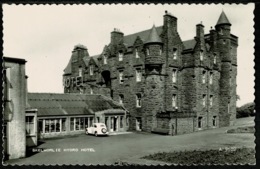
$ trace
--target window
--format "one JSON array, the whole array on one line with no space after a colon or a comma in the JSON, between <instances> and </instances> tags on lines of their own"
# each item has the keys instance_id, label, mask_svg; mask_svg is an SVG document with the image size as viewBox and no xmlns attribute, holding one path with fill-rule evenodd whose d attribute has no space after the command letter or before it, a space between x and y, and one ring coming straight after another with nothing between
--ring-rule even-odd
<instances>
[{"instance_id":1,"label":"window","mask_svg":"<svg viewBox=\"0 0 260 169\"><path fill-rule=\"evenodd\" d=\"M175 83L177 82L177 70L175 69L173 69L172 76L172 82Z\"/></svg>"},{"instance_id":2,"label":"window","mask_svg":"<svg viewBox=\"0 0 260 169\"><path fill-rule=\"evenodd\" d=\"M162 48L160 47L159 51L159 55L163 54L162 53Z\"/></svg>"},{"instance_id":3,"label":"window","mask_svg":"<svg viewBox=\"0 0 260 169\"><path fill-rule=\"evenodd\" d=\"M26 116L26 134L28 135L35 134L34 118L34 116Z\"/></svg>"},{"instance_id":4,"label":"window","mask_svg":"<svg viewBox=\"0 0 260 169\"><path fill-rule=\"evenodd\" d=\"M82 69L83 68L79 67L79 76L82 77Z\"/></svg>"},{"instance_id":5,"label":"window","mask_svg":"<svg viewBox=\"0 0 260 169\"><path fill-rule=\"evenodd\" d=\"M86 123L86 119L88 118L82 117L78 117L74 118L70 118L70 131L80 131L84 130L86 126L84 125L89 123Z\"/></svg>"},{"instance_id":6,"label":"window","mask_svg":"<svg viewBox=\"0 0 260 169\"><path fill-rule=\"evenodd\" d=\"M177 99L176 101L176 94L173 94L172 99L172 107L174 107L175 108L177 104L176 103Z\"/></svg>"},{"instance_id":7,"label":"window","mask_svg":"<svg viewBox=\"0 0 260 169\"><path fill-rule=\"evenodd\" d=\"M62 131L66 131L66 118L62 118L61 120L62 126L61 124L62 128Z\"/></svg>"},{"instance_id":8,"label":"window","mask_svg":"<svg viewBox=\"0 0 260 169\"><path fill-rule=\"evenodd\" d=\"M177 48L173 48L173 59L176 60L177 58L177 51L178 53Z\"/></svg>"},{"instance_id":9,"label":"window","mask_svg":"<svg viewBox=\"0 0 260 169\"><path fill-rule=\"evenodd\" d=\"M118 54L119 57L119 61L123 61L123 52L121 50Z\"/></svg>"},{"instance_id":10,"label":"window","mask_svg":"<svg viewBox=\"0 0 260 169\"><path fill-rule=\"evenodd\" d=\"M90 127L89 124L89 118L87 116L85 119L85 128Z\"/></svg>"},{"instance_id":11,"label":"window","mask_svg":"<svg viewBox=\"0 0 260 169\"><path fill-rule=\"evenodd\" d=\"M141 107L141 94L136 94L136 107Z\"/></svg>"},{"instance_id":12,"label":"window","mask_svg":"<svg viewBox=\"0 0 260 169\"><path fill-rule=\"evenodd\" d=\"M105 55L103 56L103 60L104 62L102 63L107 64L107 56Z\"/></svg>"},{"instance_id":13,"label":"window","mask_svg":"<svg viewBox=\"0 0 260 169\"><path fill-rule=\"evenodd\" d=\"M146 48L146 54L149 55L150 55L149 48Z\"/></svg>"},{"instance_id":14,"label":"window","mask_svg":"<svg viewBox=\"0 0 260 169\"><path fill-rule=\"evenodd\" d=\"M123 105L124 97L124 95L120 94L119 97L119 103Z\"/></svg>"},{"instance_id":15,"label":"window","mask_svg":"<svg viewBox=\"0 0 260 169\"><path fill-rule=\"evenodd\" d=\"M124 80L123 79L123 71L121 69L119 72L119 83L122 84L123 84Z\"/></svg>"},{"instance_id":16,"label":"window","mask_svg":"<svg viewBox=\"0 0 260 169\"><path fill-rule=\"evenodd\" d=\"M213 122L212 120L213 127L216 127L216 116L213 116Z\"/></svg>"},{"instance_id":17,"label":"window","mask_svg":"<svg viewBox=\"0 0 260 169\"><path fill-rule=\"evenodd\" d=\"M210 72L209 84L212 84L213 82L213 72Z\"/></svg>"},{"instance_id":18,"label":"window","mask_svg":"<svg viewBox=\"0 0 260 169\"><path fill-rule=\"evenodd\" d=\"M94 73L94 65L90 65L90 75L93 75Z\"/></svg>"},{"instance_id":19,"label":"window","mask_svg":"<svg viewBox=\"0 0 260 169\"><path fill-rule=\"evenodd\" d=\"M43 127L44 129L43 122L44 120L43 119L39 119L38 122L38 131L39 133L43 133Z\"/></svg>"},{"instance_id":20,"label":"window","mask_svg":"<svg viewBox=\"0 0 260 169\"><path fill-rule=\"evenodd\" d=\"M213 95L210 95L210 106L214 105L213 104Z\"/></svg>"},{"instance_id":21,"label":"window","mask_svg":"<svg viewBox=\"0 0 260 169\"><path fill-rule=\"evenodd\" d=\"M141 73L141 69L136 69L136 81L139 82L141 81L142 74Z\"/></svg>"},{"instance_id":22,"label":"window","mask_svg":"<svg viewBox=\"0 0 260 169\"><path fill-rule=\"evenodd\" d=\"M202 117L198 117L198 129L201 129L202 127Z\"/></svg>"},{"instance_id":23,"label":"window","mask_svg":"<svg viewBox=\"0 0 260 169\"><path fill-rule=\"evenodd\" d=\"M204 93L202 101L202 104L205 108L206 104L206 95Z\"/></svg>"},{"instance_id":24,"label":"window","mask_svg":"<svg viewBox=\"0 0 260 169\"><path fill-rule=\"evenodd\" d=\"M79 91L80 89L80 94L83 94L83 88L81 86L80 88Z\"/></svg>"},{"instance_id":25,"label":"window","mask_svg":"<svg viewBox=\"0 0 260 169\"><path fill-rule=\"evenodd\" d=\"M136 58L140 58L139 53L137 47L135 50L135 54Z\"/></svg>"},{"instance_id":26,"label":"window","mask_svg":"<svg viewBox=\"0 0 260 169\"><path fill-rule=\"evenodd\" d=\"M45 122L45 133L49 133L50 131L49 132L50 126L49 128L50 124L50 120L48 119L46 119Z\"/></svg>"},{"instance_id":27,"label":"window","mask_svg":"<svg viewBox=\"0 0 260 169\"><path fill-rule=\"evenodd\" d=\"M213 63L216 64L217 62L217 56L215 52L214 54Z\"/></svg>"},{"instance_id":28,"label":"window","mask_svg":"<svg viewBox=\"0 0 260 169\"><path fill-rule=\"evenodd\" d=\"M93 92L93 87L90 87L90 93L92 96Z\"/></svg>"},{"instance_id":29,"label":"window","mask_svg":"<svg viewBox=\"0 0 260 169\"><path fill-rule=\"evenodd\" d=\"M123 128L123 116L120 116L120 128Z\"/></svg>"},{"instance_id":30,"label":"window","mask_svg":"<svg viewBox=\"0 0 260 169\"><path fill-rule=\"evenodd\" d=\"M202 83L205 84L206 82L206 71L203 71L202 74Z\"/></svg>"},{"instance_id":31,"label":"window","mask_svg":"<svg viewBox=\"0 0 260 169\"><path fill-rule=\"evenodd\" d=\"M200 53L200 60L203 61L204 57L203 50L201 50Z\"/></svg>"}]
</instances>

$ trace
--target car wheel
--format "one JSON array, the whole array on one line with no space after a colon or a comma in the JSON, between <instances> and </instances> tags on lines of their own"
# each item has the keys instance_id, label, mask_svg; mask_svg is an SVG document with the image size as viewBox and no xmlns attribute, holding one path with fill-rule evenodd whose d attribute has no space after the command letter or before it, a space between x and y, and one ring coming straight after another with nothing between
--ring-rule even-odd
<instances>
[{"instance_id":1,"label":"car wheel","mask_svg":"<svg viewBox=\"0 0 260 169\"><path fill-rule=\"evenodd\" d=\"M98 135L96 131L95 134L96 138Z\"/></svg>"}]
</instances>

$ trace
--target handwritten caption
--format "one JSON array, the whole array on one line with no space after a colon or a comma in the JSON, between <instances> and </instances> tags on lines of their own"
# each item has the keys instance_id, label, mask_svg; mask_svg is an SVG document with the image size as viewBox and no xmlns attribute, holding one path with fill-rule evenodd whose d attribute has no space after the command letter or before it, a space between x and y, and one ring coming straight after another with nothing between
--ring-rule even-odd
<instances>
[{"instance_id":1,"label":"handwritten caption","mask_svg":"<svg viewBox=\"0 0 260 169\"><path fill-rule=\"evenodd\" d=\"M32 152L95 152L94 148L34 148L33 147Z\"/></svg>"}]
</instances>

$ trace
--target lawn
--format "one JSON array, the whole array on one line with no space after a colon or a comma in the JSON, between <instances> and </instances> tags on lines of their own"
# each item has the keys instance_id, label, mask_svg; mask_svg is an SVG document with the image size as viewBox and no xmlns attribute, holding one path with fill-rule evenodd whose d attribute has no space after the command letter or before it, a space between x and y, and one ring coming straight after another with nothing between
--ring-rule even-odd
<instances>
[{"instance_id":1,"label":"lawn","mask_svg":"<svg viewBox=\"0 0 260 169\"><path fill-rule=\"evenodd\" d=\"M211 164L254 164L256 163L255 156L255 150L251 148L234 148L229 148L214 150L208 150L204 151L198 150L192 151L170 152L163 152L157 153L142 157L142 159L154 160L158 161L162 161L167 163L178 164L186 165L199 164L204 165Z\"/></svg>"}]
</instances>

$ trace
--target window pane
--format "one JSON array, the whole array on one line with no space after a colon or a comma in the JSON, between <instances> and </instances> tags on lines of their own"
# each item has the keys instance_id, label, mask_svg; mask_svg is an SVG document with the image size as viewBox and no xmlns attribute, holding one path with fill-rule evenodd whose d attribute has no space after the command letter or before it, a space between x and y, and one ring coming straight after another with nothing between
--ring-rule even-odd
<instances>
[{"instance_id":1,"label":"window pane","mask_svg":"<svg viewBox=\"0 0 260 169\"><path fill-rule=\"evenodd\" d=\"M66 131L66 118L63 118L62 121L62 131Z\"/></svg>"},{"instance_id":2,"label":"window pane","mask_svg":"<svg viewBox=\"0 0 260 169\"><path fill-rule=\"evenodd\" d=\"M70 118L70 131L74 131L75 130L74 127L74 118Z\"/></svg>"},{"instance_id":3,"label":"window pane","mask_svg":"<svg viewBox=\"0 0 260 169\"><path fill-rule=\"evenodd\" d=\"M80 119L80 130L83 130L84 128L84 118L82 116Z\"/></svg>"},{"instance_id":4,"label":"window pane","mask_svg":"<svg viewBox=\"0 0 260 169\"><path fill-rule=\"evenodd\" d=\"M50 122L49 119L45 119L45 133L49 133Z\"/></svg>"},{"instance_id":5,"label":"window pane","mask_svg":"<svg viewBox=\"0 0 260 169\"><path fill-rule=\"evenodd\" d=\"M56 132L60 132L60 119L56 119L55 121L56 125Z\"/></svg>"},{"instance_id":6,"label":"window pane","mask_svg":"<svg viewBox=\"0 0 260 169\"><path fill-rule=\"evenodd\" d=\"M56 132L55 127L55 119L51 119L51 125L50 123L51 131L52 132Z\"/></svg>"}]
</instances>

